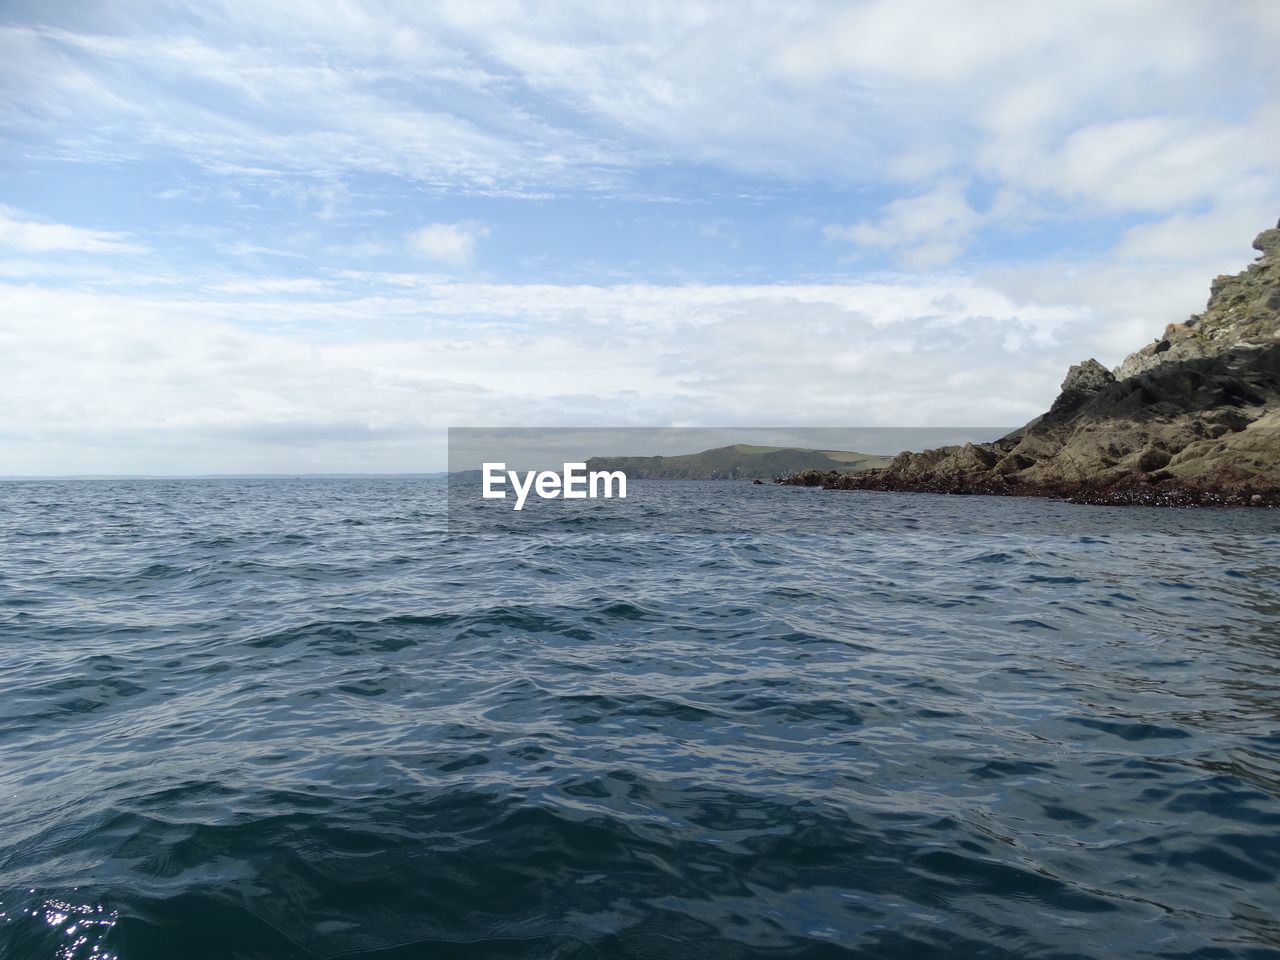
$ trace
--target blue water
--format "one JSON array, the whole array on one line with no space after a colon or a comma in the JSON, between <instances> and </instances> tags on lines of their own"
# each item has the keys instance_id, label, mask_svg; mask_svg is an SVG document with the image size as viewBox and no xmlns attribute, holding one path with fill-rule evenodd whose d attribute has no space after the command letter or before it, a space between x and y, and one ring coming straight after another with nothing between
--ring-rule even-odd
<instances>
[{"instance_id":1,"label":"blue water","mask_svg":"<svg viewBox=\"0 0 1280 960\"><path fill-rule=\"evenodd\" d=\"M1163 957L1280 958L1280 512L1103 509L1037 501L815 491L729 483L657 483L646 502L602 504L592 523L571 516L508 535L447 536L439 481L20 481L0 484L0 953L4 958L332 958Z\"/></svg>"}]
</instances>

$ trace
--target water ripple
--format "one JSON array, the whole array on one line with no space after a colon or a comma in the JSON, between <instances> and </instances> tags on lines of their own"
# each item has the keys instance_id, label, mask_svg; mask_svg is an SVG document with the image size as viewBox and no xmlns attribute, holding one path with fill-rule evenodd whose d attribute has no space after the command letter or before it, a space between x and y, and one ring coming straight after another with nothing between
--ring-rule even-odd
<instances>
[{"instance_id":1,"label":"water ripple","mask_svg":"<svg viewBox=\"0 0 1280 960\"><path fill-rule=\"evenodd\" d=\"M604 516L546 517L507 536L446 536L443 486L433 481L5 482L0 491L0 956L76 960L182 958L639 957L1280 958L1280 517L1269 511L1135 511L1005 499L822 493L734 484L682 483Z\"/></svg>"}]
</instances>

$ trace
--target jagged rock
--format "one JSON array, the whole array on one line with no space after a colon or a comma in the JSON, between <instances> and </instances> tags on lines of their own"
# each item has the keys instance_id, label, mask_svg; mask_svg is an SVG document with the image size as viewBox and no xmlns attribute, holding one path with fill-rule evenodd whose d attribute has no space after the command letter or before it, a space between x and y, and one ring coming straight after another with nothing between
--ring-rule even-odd
<instances>
[{"instance_id":1,"label":"jagged rock","mask_svg":"<svg viewBox=\"0 0 1280 960\"><path fill-rule=\"evenodd\" d=\"M1252 243L1252 248L1261 252L1264 258L1273 258L1280 257L1280 221L1277 221L1277 227L1266 230L1259 234Z\"/></svg>"},{"instance_id":2,"label":"jagged rock","mask_svg":"<svg viewBox=\"0 0 1280 960\"><path fill-rule=\"evenodd\" d=\"M1261 233L1253 244L1262 256L1241 273L1214 279L1206 310L1185 323L1168 325L1160 339L1129 356L1113 374L1093 359L1071 367L1050 411L993 443L964 445L897 455L886 468L846 476L808 471L789 482L839 488L1055 496L1086 502L1162 504L1236 503L1280 504L1280 226Z\"/></svg>"},{"instance_id":3,"label":"jagged rock","mask_svg":"<svg viewBox=\"0 0 1280 960\"><path fill-rule=\"evenodd\" d=\"M1109 384L1115 382L1116 376L1094 358L1070 367L1061 387L1061 393L1045 416L1051 418L1059 418L1075 412L1092 397Z\"/></svg>"},{"instance_id":4,"label":"jagged rock","mask_svg":"<svg viewBox=\"0 0 1280 960\"><path fill-rule=\"evenodd\" d=\"M1265 348L1280 343L1280 323L1277 318L1280 308L1280 227L1261 232L1252 245L1261 254L1258 260L1239 274L1219 276L1211 283L1209 300L1204 312L1183 323L1169 324L1161 338L1130 355L1116 369L1117 379L1125 379L1151 369L1159 364L1216 355L1226 350L1240 347Z\"/></svg>"},{"instance_id":5,"label":"jagged rock","mask_svg":"<svg viewBox=\"0 0 1280 960\"><path fill-rule=\"evenodd\" d=\"M1090 359L1079 364L1071 366L1060 388L1063 393L1074 392L1086 394L1093 394L1115 380L1114 375L1095 359Z\"/></svg>"}]
</instances>

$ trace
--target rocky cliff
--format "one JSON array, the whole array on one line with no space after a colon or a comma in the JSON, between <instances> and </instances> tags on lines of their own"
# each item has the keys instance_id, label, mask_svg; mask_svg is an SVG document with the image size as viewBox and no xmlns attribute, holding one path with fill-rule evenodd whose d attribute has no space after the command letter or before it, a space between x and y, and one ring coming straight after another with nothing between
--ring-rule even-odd
<instances>
[{"instance_id":1,"label":"rocky cliff","mask_svg":"<svg viewBox=\"0 0 1280 960\"><path fill-rule=\"evenodd\" d=\"M1170 324L1159 339L1128 356L1113 373L1092 358L1069 369L1058 397L1046 413L995 442L900 454L885 468L849 476L810 471L787 479L786 483L833 488L1047 496L1099 503L1192 504L1280 504L1280 225L1259 235L1253 244L1261 256L1239 274L1214 279L1206 310L1183 323Z\"/></svg>"}]
</instances>

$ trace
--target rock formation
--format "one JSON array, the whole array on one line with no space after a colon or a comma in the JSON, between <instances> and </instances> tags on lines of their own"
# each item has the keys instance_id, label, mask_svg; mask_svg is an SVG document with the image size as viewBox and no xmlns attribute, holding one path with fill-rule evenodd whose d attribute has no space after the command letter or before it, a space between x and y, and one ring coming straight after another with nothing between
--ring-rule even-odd
<instances>
[{"instance_id":1,"label":"rock formation","mask_svg":"<svg viewBox=\"0 0 1280 960\"><path fill-rule=\"evenodd\" d=\"M852 475L823 474L811 470L785 480L793 484L831 488L1047 496L1097 503L1196 504L1280 504L1280 225L1259 235L1253 245L1262 255L1239 274L1215 279L1205 312L1166 328L1162 337L1127 357L1113 373L1092 358L1069 369L1058 397L1046 413L995 442L900 454L885 468Z\"/></svg>"}]
</instances>

